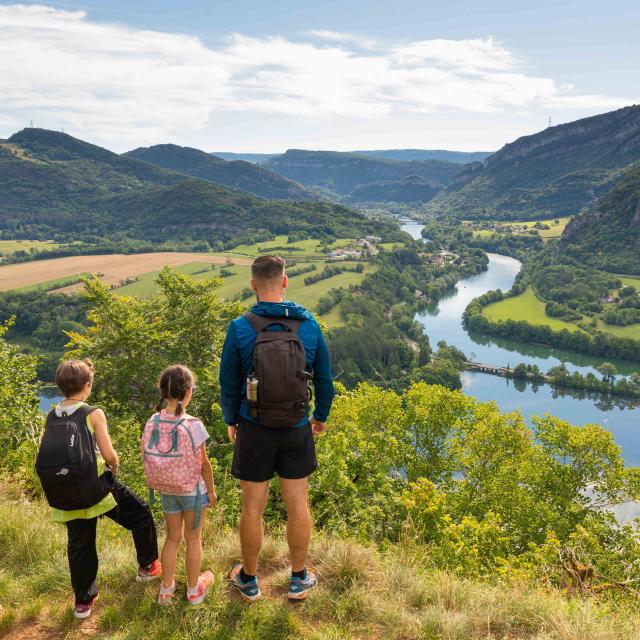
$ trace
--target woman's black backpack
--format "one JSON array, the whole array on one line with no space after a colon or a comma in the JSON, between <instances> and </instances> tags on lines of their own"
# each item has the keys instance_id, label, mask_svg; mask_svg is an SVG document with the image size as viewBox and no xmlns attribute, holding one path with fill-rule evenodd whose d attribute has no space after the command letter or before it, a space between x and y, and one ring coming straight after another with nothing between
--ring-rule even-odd
<instances>
[{"instance_id":1,"label":"woman's black backpack","mask_svg":"<svg viewBox=\"0 0 640 640\"><path fill-rule=\"evenodd\" d=\"M109 487L104 476L98 477L95 437L87 425L87 416L97 408L85 404L69 415L57 416L54 409L47 416L45 430L36 460L35 466L48 502L51 507L69 511L88 508L97 504L109 493Z\"/></svg>"}]
</instances>

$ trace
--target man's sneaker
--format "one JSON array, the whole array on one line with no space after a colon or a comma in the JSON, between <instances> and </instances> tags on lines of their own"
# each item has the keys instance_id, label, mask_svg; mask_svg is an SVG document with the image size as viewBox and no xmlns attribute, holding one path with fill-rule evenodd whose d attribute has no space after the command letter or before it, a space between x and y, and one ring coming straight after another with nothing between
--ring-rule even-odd
<instances>
[{"instance_id":1,"label":"man's sneaker","mask_svg":"<svg viewBox=\"0 0 640 640\"><path fill-rule=\"evenodd\" d=\"M291 600L304 600L309 592L317 586L318 582L315 572L311 570L306 570L306 577L303 579L293 576L291 577L287 597Z\"/></svg>"},{"instance_id":2,"label":"man's sneaker","mask_svg":"<svg viewBox=\"0 0 640 640\"><path fill-rule=\"evenodd\" d=\"M75 605L74 615L76 619L86 619L90 616L92 611L92 607L98 597L97 593L91 600L90 602L85 604L77 603Z\"/></svg>"},{"instance_id":3,"label":"man's sneaker","mask_svg":"<svg viewBox=\"0 0 640 640\"><path fill-rule=\"evenodd\" d=\"M258 581L256 577L246 582L243 581L240 575L242 564L236 564L229 573L229 579L233 588L234 588L239 592L243 599L249 602L253 602L259 599L262 595L259 586Z\"/></svg>"},{"instance_id":4,"label":"man's sneaker","mask_svg":"<svg viewBox=\"0 0 640 640\"><path fill-rule=\"evenodd\" d=\"M176 588L175 581L171 587L165 587L161 582L158 598L158 604L161 605L166 606L171 604L173 600L173 596Z\"/></svg>"},{"instance_id":5,"label":"man's sneaker","mask_svg":"<svg viewBox=\"0 0 640 640\"><path fill-rule=\"evenodd\" d=\"M140 567L137 574L136 579L137 582L149 582L161 577L162 573L162 569L160 561L156 559L155 561L146 567Z\"/></svg>"},{"instance_id":6,"label":"man's sneaker","mask_svg":"<svg viewBox=\"0 0 640 640\"><path fill-rule=\"evenodd\" d=\"M199 576L197 590L195 594L189 594L189 590L187 590L187 600L192 605L196 605L201 604L209 592L214 581L214 574L210 571L206 571L201 575Z\"/></svg>"}]
</instances>

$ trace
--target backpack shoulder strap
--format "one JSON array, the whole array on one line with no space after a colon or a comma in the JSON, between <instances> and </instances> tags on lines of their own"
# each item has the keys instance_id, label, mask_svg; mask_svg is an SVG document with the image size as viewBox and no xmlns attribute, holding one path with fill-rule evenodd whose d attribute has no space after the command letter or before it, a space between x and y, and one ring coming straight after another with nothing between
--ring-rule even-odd
<instances>
[{"instance_id":1,"label":"backpack shoulder strap","mask_svg":"<svg viewBox=\"0 0 640 640\"><path fill-rule=\"evenodd\" d=\"M302 321L303 320L284 317L265 317L251 312L247 312L243 315L249 322L257 333L259 334L272 324L278 324L286 327L294 333L297 333Z\"/></svg>"},{"instance_id":2,"label":"backpack shoulder strap","mask_svg":"<svg viewBox=\"0 0 640 640\"><path fill-rule=\"evenodd\" d=\"M242 315L251 325L258 334L260 333L268 326L272 323L272 319L267 317L261 316L249 311Z\"/></svg>"}]
</instances>

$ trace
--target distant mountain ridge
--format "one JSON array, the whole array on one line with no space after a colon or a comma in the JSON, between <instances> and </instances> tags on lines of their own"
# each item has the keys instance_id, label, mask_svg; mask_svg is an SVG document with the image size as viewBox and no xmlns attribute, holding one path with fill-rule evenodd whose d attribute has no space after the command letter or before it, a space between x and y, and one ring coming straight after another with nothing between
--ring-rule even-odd
<instances>
[{"instance_id":1,"label":"distant mountain ridge","mask_svg":"<svg viewBox=\"0 0 640 640\"><path fill-rule=\"evenodd\" d=\"M201 179L196 179L126 155L122 156L59 132L31 128L19 132L0 145L0 227L20 237L50 237L59 234L69 237L103 237L111 240L136 239L152 242L208 241L211 246L253 238L257 234L307 234L314 237L359 237L371 233L396 238L401 236L397 225L368 219L362 214L342 206L317 201L295 202L266 200Z\"/></svg>"},{"instance_id":2,"label":"distant mountain ridge","mask_svg":"<svg viewBox=\"0 0 640 640\"><path fill-rule=\"evenodd\" d=\"M229 187L242 190L257 196L269 199L300 200L318 199L301 185L289 179L255 164L239 160L228 161L197 149L170 144L161 144L149 147L141 147L128 152L124 156L134 158L194 177L203 179Z\"/></svg>"},{"instance_id":3,"label":"distant mountain ridge","mask_svg":"<svg viewBox=\"0 0 640 640\"><path fill-rule=\"evenodd\" d=\"M259 164L275 156L280 155L279 153L270 154L254 153L220 152L214 151L209 154L228 161L244 161Z\"/></svg>"},{"instance_id":4,"label":"distant mountain ridge","mask_svg":"<svg viewBox=\"0 0 640 640\"><path fill-rule=\"evenodd\" d=\"M455 163L464 164L472 162L480 162L493 153L484 151L469 152L442 150L412 149L386 149L382 150L355 150L346 152L360 155L405 161L418 160L442 160ZM283 154L279 153L265 154L253 153L219 152L213 151L211 154L223 159L231 161L236 160L242 160L254 163L261 163Z\"/></svg>"},{"instance_id":5,"label":"distant mountain ridge","mask_svg":"<svg viewBox=\"0 0 640 640\"><path fill-rule=\"evenodd\" d=\"M350 194L358 187L379 182L398 181L411 176L417 176L439 184L442 189L463 167L459 164L437 160L407 161L379 158L352 153L325 151L311 151L291 149L284 154L270 159L262 165L275 172L299 182L309 188L341 198L349 199Z\"/></svg>"},{"instance_id":6,"label":"distant mountain ridge","mask_svg":"<svg viewBox=\"0 0 640 640\"><path fill-rule=\"evenodd\" d=\"M626 172L618 184L590 210L572 219L563 232L560 245L560 250L576 257L580 260L614 273L627 273L640 275L640 161Z\"/></svg>"},{"instance_id":7,"label":"distant mountain ridge","mask_svg":"<svg viewBox=\"0 0 640 640\"><path fill-rule=\"evenodd\" d=\"M408 149L390 149L386 150L361 150L353 151L352 153L374 157L399 160L403 161L424 160L438 160L461 164L466 164L474 162L481 162L494 153L487 151L468 152L444 150Z\"/></svg>"},{"instance_id":8,"label":"distant mountain ridge","mask_svg":"<svg viewBox=\"0 0 640 640\"><path fill-rule=\"evenodd\" d=\"M466 168L447 189L436 196L429 205L430 211L436 214L450 214L471 218L530 219L576 214L609 191L622 177L627 169L640 158L640 106L635 105L611 112L552 127L533 135L521 137L485 159L481 167Z\"/></svg>"}]
</instances>

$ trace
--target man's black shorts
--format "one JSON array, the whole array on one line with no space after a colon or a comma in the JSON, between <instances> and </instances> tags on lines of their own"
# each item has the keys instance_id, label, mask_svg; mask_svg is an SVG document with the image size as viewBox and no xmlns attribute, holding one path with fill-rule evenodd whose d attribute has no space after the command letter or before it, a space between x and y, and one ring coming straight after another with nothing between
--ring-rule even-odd
<instances>
[{"instance_id":1,"label":"man's black shorts","mask_svg":"<svg viewBox=\"0 0 640 640\"><path fill-rule=\"evenodd\" d=\"M275 429L240 420L237 431L232 467L232 474L242 481L263 482L269 480L277 473L282 479L299 479L307 477L317 468L314 438L309 424L300 427L282 428Z\"/></svg>"}]
</instances>

